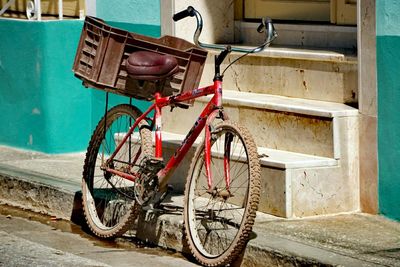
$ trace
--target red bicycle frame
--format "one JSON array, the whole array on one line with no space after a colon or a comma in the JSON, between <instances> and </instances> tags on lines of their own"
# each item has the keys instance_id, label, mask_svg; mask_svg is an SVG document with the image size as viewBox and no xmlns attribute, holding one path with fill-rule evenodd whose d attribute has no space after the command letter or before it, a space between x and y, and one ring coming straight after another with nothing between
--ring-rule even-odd
<instances>
[{"instance_id":1,"label":"red bicycle frame","mask_svg":"<svg viewBox=\"0 0 400 267\"><path fill-rule=\"evenodd\" d=\"M248 54L260 52L271 43L273 39L277 36L271 20L265 18L257 29L260 32L264 31L266 39L263 44L254 48L244 48L202 43L199 40L203 24L200 13L190 7L184 13L174 19L176 21L188 16L196 16L197 26L194 36L194 43L199 46L205 48L209 48L223 50L215 58L215 67L214 84L210 86L205 87L174 96L165 97L161 97L159 93L155 93L155 101L135 122L106 163L102 167L103 170L127 179L133 181L138 178L138 176L112 169L108 163L111 162L138 125L141 120L152 120L147 117L150 112L154 111L154 117L152 121L155 128L155 157L162 159L161 111L164 106L170 106L203 96L214 94L212 98L202 112L180 146L167 163L166 166L157 173L159 180L159 191L163 191L170 175L175 168L181 161L195 141L205 126L205 164L209 191L211 192L212 183L211 160L211 132L208 126L220 113L223 119L228 119L222 108L222 81L225 70L237 60L229 64L221 74L220 67L227 55L233 51L237 52L244 53L242 57ZM228 192L230 187L230 160L229 156L231 149L232 135L225 135L224 160L224 174ZM138 157L133 160L136 161Z\"/></svg>"},{"instance_id":2,"label":"red bicycle frame","mask_svg":"<svg viewBox=\"0 0 400 267\"><path fill-rule=\"evenodd\" d=\"M160 170L157 174L159 181L159 191L164 191L168 180L173 171L183 159L205 126L207 126L221 113L223 119L228 119L222 108L222 81L216 79L213 85L193 90L179 95L166 97L161 97L159 93L155 93L155 101L135 122L131 127L103 167L104 170L111 173L132 181L136 180L138 176L116 170L108 167L108 162L112 162L115 157L141 121L147 119L148 114L154 110L154 116L152 120L155 127L155 158L162 158L162 145L161 122L162 108L166 106L174 106L174 104L181 103L187 101L203 96L214 94L213 96L201 113L180 146L177 149L174 155L169 160L164 168ZM211 136L210 127L205 127L205 163L208 182L208 188L210 191L212 186L211 159L211 143L206 140L211 140ZM224 154L224 162L225 176L228 190L230 181L229 172L229 158Z\"/></svg>"}]
</instances>

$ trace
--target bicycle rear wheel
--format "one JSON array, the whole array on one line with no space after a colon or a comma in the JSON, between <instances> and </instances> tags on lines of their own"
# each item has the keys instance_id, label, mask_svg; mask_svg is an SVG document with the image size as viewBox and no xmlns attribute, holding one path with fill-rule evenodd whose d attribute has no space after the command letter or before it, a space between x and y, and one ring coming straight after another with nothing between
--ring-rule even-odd
<instances>
[{"instance_id":1,"label":"bicycle rear wheel","mask_svg":"<svg viewBox=\"0 0 400 267\"><path fill-rule=\"evenodd\" d=\"M113 153L123 137L134 123L141 113L137 108L132 106L123 104L110 109L105 117L100 120L91 138L86 155L83 172L82 190L84 214L88 225L93 234L99 237L106 238L116 237L125 233L132 224L136 217L139 210L139 205L135 203L134 190L135 183L119 176L108 172L104 170L105 166L122 172L134 174L138 172L141 159L147 155L151 155L152 147L151 136L151 132L146 121L141 121L138 126L111 163L105 164L107 160Z\"/></svg>"},{"instance_id":2,"label":"bicycle rear wheel","mask_svg":"<svg viewBox=\"0 0 400 267\"><path fill-rule=\"evenodd\" d=\"M194 256L204 266L216 266L229 264L238 257L246 245L253 226L260 197L260 166L256 146L248 131L234 123L226 121L216 126L211 135L211 160L212 186L210 191L208 187L204 153L206 140L196 149L187 180L185 190L184 215L186 238L189 246ZM226 176L230 177L230 187L227 188Z\"/></svg>"}]
</instances>

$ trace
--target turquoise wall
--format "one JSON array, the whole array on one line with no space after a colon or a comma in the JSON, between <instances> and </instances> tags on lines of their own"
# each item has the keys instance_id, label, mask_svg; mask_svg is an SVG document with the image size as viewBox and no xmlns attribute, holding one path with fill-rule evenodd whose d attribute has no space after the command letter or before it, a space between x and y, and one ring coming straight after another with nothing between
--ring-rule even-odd
<instances>
[{"instance_id":1,"label":"turquoise wall","mask_svg":"<svg viewBox=\"0 0 400 267\"><path fill-rule=\"evenodd\" d=\"M400 1L396 0L376 1L377 19L377 63L378 85L378 149L379 171L379 206L381 214L394 219L400 220L400 175L398 159L400 158L400 118L399 114L400 100L400 73L399 69L400 63Z\"/></svg>"},{"instance_id":2,"label":"turquoise wall","mask_svg":"<svg viewBox=\"0 0 400 267\"><path fill-rule=\"evenodd\" d=\"M0 143L7 145L46 152L61 152L82 150L87 142L83 136L89 134L91 126L89 116L91 108L90 101L90 91L82 89L78 80L74 79L71 70L72 62L82 25L81 21L30 22L19 20L0 20L0 119L2 123L0 130Z\"/></svg>"},{"instance_id":3,"label":"turquoise wall","mask_svg":"<svg viewBox=\"0 0 400 267\"><path fill-rule=\"evenodd\" d=\"M96 0L96 16L104 19L110 21L115 21L136 24L154 25L159 26L160 24L160 0Z\"/></svg>"},{"instance_id":4,"label":"turquoise wall","mask_svg":"<svg viewBox=\"0 0 400 267\"><path fill-rule=\"evenodd\" d=\"M21 20L0 19L0 120L2 124L0 131L0 144L49 153L59 153L79 151L85 150L92 132L98 121L104 113L105 92L84 88L79 80L75 78L71 70L83 22L78 20L50 21L37 22ZM155 1L147 6L144 1L118 1L107 11L105 1L98 1L98 16L111 21L113 25L135 32L152 36L160 36L159 13L159 2ZM122 4L131 9L133 2L139 2L143 14L148 14L143 10L152 9L155 4L158 9L157 19L139 18L140 11L136 11L135 20L130 21L128 16L117 16L118 12L126 11ZM110 94L110 106L120 103L128 103L130 99ZM143 109L149 104L140 100L133 102Z\"/></svg>"}]
</instances>

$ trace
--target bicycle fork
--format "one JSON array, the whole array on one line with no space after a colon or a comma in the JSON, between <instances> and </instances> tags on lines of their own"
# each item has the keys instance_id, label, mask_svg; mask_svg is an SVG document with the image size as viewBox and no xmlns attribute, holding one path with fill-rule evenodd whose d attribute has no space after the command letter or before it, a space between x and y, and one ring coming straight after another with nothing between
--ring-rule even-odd
<instances>
[{"instance_id":1,"label":"bicycle fork","mask_svg":"<svg viewBox=\"0 0 400 267\"><path fill-rule=\"evenodd\" d=\"M213 137L213 130L211 126L211 122L218 116L224 120L228 119L222 108L220 108L211 114L207 120L205 131L205 146L204 157L208 188L208 193L214 196L219 196L225 199L231 196L230 189L230 159L231 145L234 137L230 134L225 134L224 147L224 153L223 157L224 173L225 182L226 186L226 190L216 191L213 187L213 174L211 168L212 149L211 148L214 142Z\"/></svg>"}]
</instances>

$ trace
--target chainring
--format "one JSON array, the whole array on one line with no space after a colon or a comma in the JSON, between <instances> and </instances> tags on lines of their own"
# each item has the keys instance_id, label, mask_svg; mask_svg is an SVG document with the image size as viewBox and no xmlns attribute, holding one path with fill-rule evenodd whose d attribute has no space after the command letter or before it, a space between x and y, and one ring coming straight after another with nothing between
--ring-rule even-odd
<instances>
[{"instance_id":1,"label":"chainring","mask_svg":"<svg viewBox=\"0 0 400 267\"><path fill-rule=\"evenodd\" d=\"M134 194L136 202L140 205L145 205L153 199L156 194L158 187L158 181L156 178L156 176L152 178L144 174L142 174L140 178L136 180L134 188Z\"/></svg>"},{"instance_id":2,"label":"chainring","mask_svg":"<svg viewBox=\"0 0 400 267\"><path fill-rule=\"evenodd\" d=\"M140 178L136 180L134 189L134 193L137 203L141 205L145 205L151 201L155 197L158 190L158 177L157 175L158 171L164 167L164 164L162 160L155 159L150 157L146 157L141 160L140 166L140 171L139 169Z\"/></svg>"}]
</instances>

